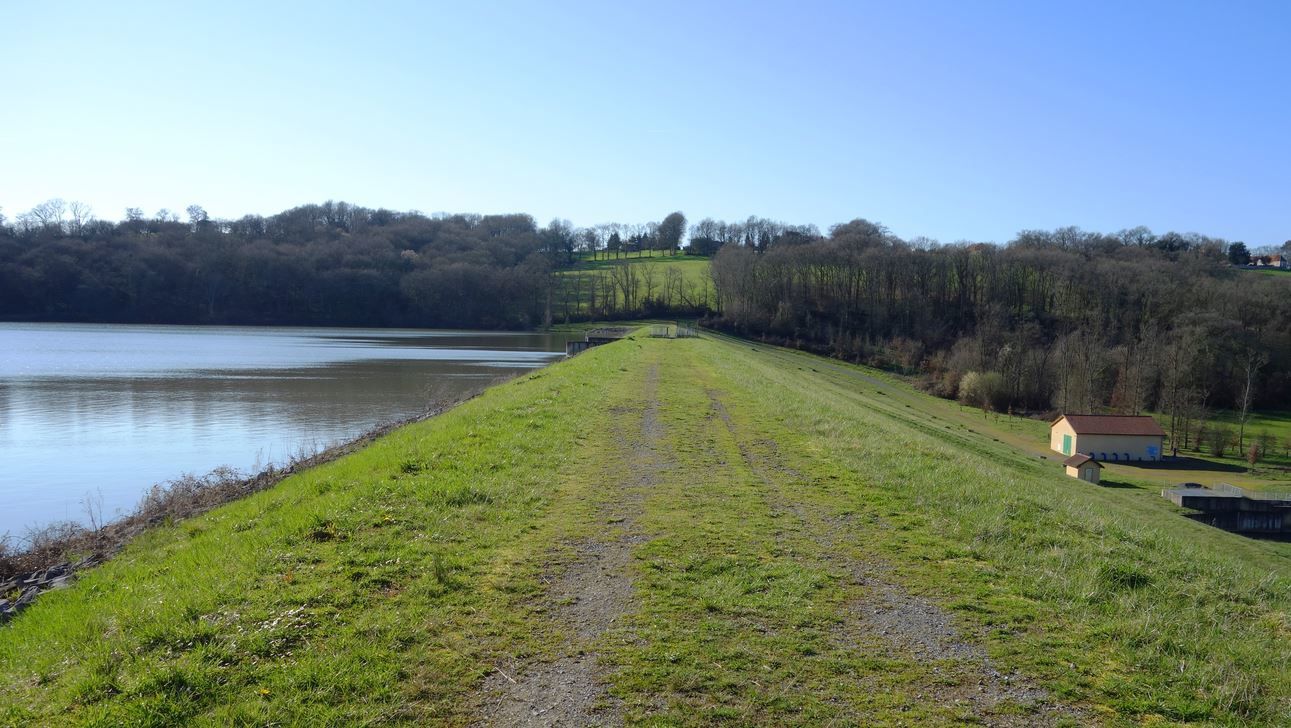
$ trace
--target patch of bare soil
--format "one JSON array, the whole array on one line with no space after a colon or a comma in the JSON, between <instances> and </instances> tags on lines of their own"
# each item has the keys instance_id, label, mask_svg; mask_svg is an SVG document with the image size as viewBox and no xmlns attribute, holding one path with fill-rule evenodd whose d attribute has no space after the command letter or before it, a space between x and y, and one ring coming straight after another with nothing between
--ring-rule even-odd
<instances>
[{"instance_id":1,"label":"patch of bare soil","mask_svg":"<svg viewBox=\"0 0 1291 728\"><path fill-rule=\"evenodd\" d=\"M616 703L608 700L595 655L583 654L560 657L553 661L532 666L515 679L498 672L489 679L485 687L490 693L500 693L491 699L483 710L479 724L487 726L545 726L574 727L623 724Z\"/></svg>"},{"instance_id":2,"label":"patch of bare soil","mask_svg":"<svg viewBox=\"0 0 1291 728\"><path fill-rule=\"evenodd\" d=\"M1056 702L1048 692L1018 673L1004 674L997 669L982 647L961 634L946 611L931 601L910 593L894 582L872 575L862 575L863 567L856 567L853 573L854 584L860 588L860 595L847 605L844 619L834 635L837 643L849 649L873 648L876 636L886 656L911 658L919 663L933 665L939 679L917 687L919 697L968 712L985 726L1052 726L1062 717L1087 719L1082 710Z\"/></svg>"},{"instance_id":3,"label":"patch of bare soil","mask_svg":"<svg viewBox=\"0 0 1291 728\"><path fill-rule=\"evenodd\" d=\"M486 680L484 687L487 696L478 724L490 726L610 726L622 724L621 703L607 692L608 671L599 661L595 644L630 612L633 596L631 571L632 548L648 539L636 526L647 490L658 482L659 474L668 466L660 447L663 429L658 417L658 366L647 372L643 409L620 409L620 422L631 423L640 415L640 427L624 426L619 434L626 447L629 479L616 484L612 497L600 507L598 517L606 526L606 538L573 543L573 558L551 568L555 575L543 600L544 611L554 622L555 631L567 636L560 655L555 660L512 666L505 673L499 670Z\"/></svg>"},{"instance_id":4,"label":"patch of bare soil","mask_svg":"<svg viewBox=\"0 0 1291 728\"><path fill-rule=\"evenodd\" d=\"M834 635L836 644L845 649L881 649L888 657L905 657L924 664L935 664L934 671L941 679L917 687L917 695L937 704L968 711L978 723L991 726L1048 726L1065 717L1087 722L1090 718L1080 709L1055 702L1047 691L1020 675L1000 673L981 646L960 635L950 614L930 600L912 594L890 577L891 568L876 559L866 562L840 557L841 551L835 547L845 525L832 520L797 500L788 498L774 475L798 480L802 475L783 463L774 442L766 440L750 441L742 436L721 399L721 392L708 390L713 414L724 422L738 446L744 460L766 486L772 509L794 514L827 551L826 563L845 572L858 596L846 607L843 620Z\"/></svg>"}]
</instances>

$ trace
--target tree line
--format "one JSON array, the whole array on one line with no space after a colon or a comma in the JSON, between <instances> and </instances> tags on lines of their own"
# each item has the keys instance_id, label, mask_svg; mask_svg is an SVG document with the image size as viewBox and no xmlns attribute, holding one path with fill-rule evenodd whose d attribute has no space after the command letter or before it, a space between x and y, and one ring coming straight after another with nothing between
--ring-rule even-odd
<instances>
[{"instance_id":1,"label":"tree line","mask_svg":"<svg viewBox=\"0 0 1291 728\"><path fill-rule=\"evenodd\" d=\"M1194 448L1200 435L1216 431L1205 424L1209 413L1220 407L1239 412L1237 446L1245 448L1245 421L1253 407L1276 408L1291 404L1291 278L1259 274L1233 267L1229 260L1230 242L1201 235L1155 234L1143 227L1106 235L1069 228L1022 232L1006 245L968 244L941 245L929 240L902 241L880 225L858 219L806 240L796 233L772 241L761 251L750 245L724 245L711 262L718 303L711 325L842 358L918 375L930 392L994 411L1167 413L1172 443Z\"/></svg>"},{"instance_id":2,"label":"tree line","mask_svg":"<svg viewBox=\"0 0 1291 728\"><path fill-rule=\"evenodd\" d=\"M679 254L687 226L684 215L674 212L657 223L604 225L582 230L561 219L540 227L530 215L425 214L362 207L343 202L304 205L270 216L248 215L235 220L217 220L196 204L180 214L164 209L150 215L130 207L121 221L97 220L87 204L51 199L9 221L0 213L0 320L157 323L394 326L526 329L546 325L559 315L566 284L558 275L582 254L623 256L645 250ZM696 314L706 310L683 301L675 285L636 296L641 272L624 272L614 282L635 294L608 305L565 307L564 319L602 315L628 317L671 310L674 303Z\"/></svg>"}]
</instances>

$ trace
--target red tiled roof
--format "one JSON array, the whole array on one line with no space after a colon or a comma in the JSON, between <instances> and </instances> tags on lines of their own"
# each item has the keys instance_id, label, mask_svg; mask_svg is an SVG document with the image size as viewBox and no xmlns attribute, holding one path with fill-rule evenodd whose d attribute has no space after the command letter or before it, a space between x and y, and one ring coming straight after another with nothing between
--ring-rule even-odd
<instances>
[{"instance_id":1,"label":"red tiled roof","mask_svg":"<svg viewBox=\"0 0 1291 728\"><path fill-rule=\"evenodd\" d=\"M1164 437L1165 433L1157 422L1152 417L1145 415L1087 415L1067 414L1058 419L1065 418L1077 434L1095 434L1145 436L1157 436Z\"/></svg>"},{"instance_id":2,"label":"red tiled roof","mask_svg":"<svg viewBox=\"0 0 1291 728\"><path fill-rule=\"evenodd\" d=\"M1102 466L1090 456L1086 454L1078 453L1064 460L1064 466L1073 467L1078 467L1088 462L1093 462L1097 467L1101 468Z\"/></svg>"}]
</instances>

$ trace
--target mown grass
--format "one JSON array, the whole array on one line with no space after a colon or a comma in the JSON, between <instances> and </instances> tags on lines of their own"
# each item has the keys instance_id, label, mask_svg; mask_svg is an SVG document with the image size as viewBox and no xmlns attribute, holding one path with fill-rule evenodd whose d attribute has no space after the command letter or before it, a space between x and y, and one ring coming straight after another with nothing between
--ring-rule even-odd
<instances>
[{"instance_id":1,"label":"mown grass","mask_svg":"<svg viewBox=\"0 0 1291 728\"><path fill-rule=\"evenodd\" d=\"M1228 482L1248 488L1273 488L1284 490L1291 486L1291 437L1291 413L1280 411L1261 411L1249 413L1244 434L1244 444L1248 449L1252 443L1265 442L1268 447L1253 467L1247 462L1245 450L1234 444L1230 446L1224 456L1215 456L1206 443L1193 443L1193 449L1183 453L1202 462L1223 466L1223 471L1218 473L1201 471L1196 478L1186 478L1210 484L1211 480ZM1206 424L1210 427L1219 426L1226 428L1236 437L1240 416L1238 412L1224 410L1213 413ZM1166 427L1166 418L1161 415L1160 419Z\"/></svg>"},{"instance_id":2,"label":"mown grass","mask_svg":"<svg viewBox=\"0 0 1291 728\"><path fill-rule=\"evenodd\" d=\"M618 255L601 251L594 255L587 253L576 253L575 266L582 269L602 269L623 262L631 261L682 262L689 261L693 263L703 262L707 263L711 256L702 256L685 254L679 251L675 255L671 251L661 250L647 250L643 251L626 252Z\"/></svg>"},{"instance_id":3,"label":"mown grass","mask_svg":"<svg viewBox=\"0 0 1291 728\"><path fill-rule=\"evenodd\" d=\"M891 653L875 635L850 630L853 605L868 593L848 576L848 563L881 564L904 588L949 610L963 635L982 644L1001 672L1019 671L1080 712L1080 722L1279 724L1291 710L1291 546L1246 540L1184 519L1162 498L1145 490L1089 487L975 424L974 416L864 369L771 347L712 337L699 340L630 340L606 346L493 390L444 416L404 428L357 454L289 479L275 488L186 522L158 528L68 590L49 594L0 633L0 724L467 724L477 717L483 678L501 664L524 666L560 653L563 628L543 602L544 578L576 542L619 528L602 515L623 498L617 484L636 476L625 457L652 396L658 412L660 466L635 522L645 537L633 550L634 601L626 617L597 646L628 721L659 725L955 724L981 717L936 697L939 687L960 680L963 665ZM1005 707L1025 716L1031 705Z\"/></svg>"},{"instance_id":4,"label":"mown grass","mask_svg":"<svg viewBox=\"0 0 1291 728\"><path fill-rule=\"evenodd\" d=\"M1274 277L1291 276L1291 271L1282 269L1263 267L1265 268L1245 269L1242 270L1251 270L1260 275Z\"/></svg>"},{"instance_id":5,"label":"mown grass","mask_svg":"<svg viewBox=\"0 0 1291 728\"><path fill-rule=\"evenodd\" d=\"M558 277L559 287L555 295L554 309L560 317L589 314L592 278L600 279L602 288L597 304L597 314L609 311L622 311L626 305L622 291L609 287L612 269L626 265L635 271L638 279L642 279L648 269L654 278L653 295L658 298L665 297L664 288L670 284L669 275L680 275L680 290L669 296L675 306L682 306L681 295L695 305L712 304L715 296L709 270L710 257L677 254L669 255L664 251L644 251L617 257L591 259L589 255L580 257L572 267L560 271ZM644 297L647 293L644 280L639 280L637 297ZM636 303L644 304L643 298Z\"/></svg>"}]
</instances>

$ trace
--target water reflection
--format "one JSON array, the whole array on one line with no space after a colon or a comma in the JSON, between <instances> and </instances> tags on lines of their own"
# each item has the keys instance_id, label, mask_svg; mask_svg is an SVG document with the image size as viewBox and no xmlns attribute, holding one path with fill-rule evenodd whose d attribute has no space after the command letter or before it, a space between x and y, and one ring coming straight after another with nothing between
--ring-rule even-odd
<instances>
[{"instance_id":1,"label":"water reflection","mask_svg":"<svg viewBox=\"0 0 1291 728\"><path fill-rule=\"evenodd\" d=\"M83 520L85 493L101 493L106 513L132 508L147 485L187 472L204 473L221 464L248 469L354 435L379 422L417 414L434 398L479 386L497 378L545 364L563 351L564 337L555 335L417 331L0 324L0 521L0 533L22 534L26 527L59 519Z\"/></svg>"}]
</instances>

